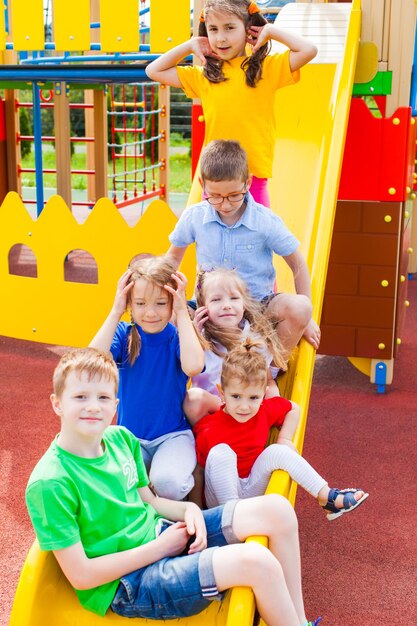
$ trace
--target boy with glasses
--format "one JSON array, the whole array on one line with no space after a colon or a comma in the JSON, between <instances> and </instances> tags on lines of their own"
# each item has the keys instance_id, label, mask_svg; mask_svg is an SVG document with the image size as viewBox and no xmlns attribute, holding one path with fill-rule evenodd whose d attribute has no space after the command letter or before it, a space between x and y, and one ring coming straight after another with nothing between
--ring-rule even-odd
<instances>
[{"instance_id":1,"label":"boy with glasses","mask_svg":"<svg viewBox=\"0 0 417 626\"><path fill-rule=\"evenodd\" d=\"M200 182L203 189L203 201L185 210L170 236L171 246L167 254L174 263L179 265L189 244L196 242L198 266L200 270L218 267L234 268L246 282L252 296L265 306L265 312L278 323L277 330L284 350L289 356L303 335L317 350L320 340L320 329L312 317L310 277L307 265L296 238L287 228L282 220L271 209L255 202L249 192L252 177L249 173L246 154L238 142L229 140L216 140L209 143L203 151L200 164L201 172ZM275 271L273 264L273 254L282 256L293 272L296 294L274 293Z\"/></svg>"}]
</instances>

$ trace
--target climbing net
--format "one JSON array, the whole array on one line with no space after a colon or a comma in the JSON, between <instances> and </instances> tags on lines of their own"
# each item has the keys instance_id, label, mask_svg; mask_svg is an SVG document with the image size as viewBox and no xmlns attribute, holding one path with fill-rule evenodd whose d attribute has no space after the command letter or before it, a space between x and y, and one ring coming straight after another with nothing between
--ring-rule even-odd
<instances>
[{"instance_id":1,"label":"climbing net","mask_svg":"<svg viewBox=\"0 0 417 626\"><path fill-rule=\"evenodd\" d=\"M112 198L116 205L121 207L162 194L159 185L159 170L160 166L158 144L161 137L158 131L158 116L161 111L158 105L158 89L155 84L143 84L111 85L110 90L110 104L108 114L110 118L110 147L112 171L109 175L111 182Z\"/></svg>"}]
</instances>

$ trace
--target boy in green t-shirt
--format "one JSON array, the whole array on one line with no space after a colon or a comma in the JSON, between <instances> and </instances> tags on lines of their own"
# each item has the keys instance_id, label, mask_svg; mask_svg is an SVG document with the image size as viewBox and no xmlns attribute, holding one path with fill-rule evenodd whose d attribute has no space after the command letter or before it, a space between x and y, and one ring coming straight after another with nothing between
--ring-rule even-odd
<instances>
[{"instance_id":1,"label":"boy in green t-shirt","mask_svg":"<svg viewBox=\"0 0 417 626\"><path fill-rule=\"evenodd\" d=\"M26 491L27 505L41 549L52 551L85 608L103 616L109 608L122 616L170 619L199 613L214 599L220 600L225 590L234 586L248 586L253 589L260 614L269 626L307 626L302 598L299 547L295 513L287 501L280 496L270 495L242 501L229 501L226 505L203 512L192 502L176 502L157 497L151 490L142 459L138 440L124 427L110 426L116 410L118 373L111 356L92 348L71 351L62 357L54 373L54 392L51 397L53 409L61 419L61 431L32 473ZM266 535L269 540L269 550L256 543L242 543L249 535Z\"/></svg>"}]
</instances>

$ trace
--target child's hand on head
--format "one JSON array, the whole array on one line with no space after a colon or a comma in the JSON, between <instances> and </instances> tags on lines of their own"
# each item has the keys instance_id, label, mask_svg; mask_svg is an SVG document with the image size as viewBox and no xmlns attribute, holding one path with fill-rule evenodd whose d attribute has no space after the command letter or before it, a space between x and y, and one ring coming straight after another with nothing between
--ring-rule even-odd
<instances>
[{"instance_id":1,"label":"child's hand on head","mask_svg":"<svg viewBox=\"0 0 417 626\"><path fill-rule=\"evenodd\" d=\"M128 295L134 285L134 281L128 282L132 274L131 270L129 269L123 273L117 284L117 287L113 306L113 310L121 317L125 311L127 307L127 303Z\"/></svg>"},{"instance_id":2,"label":"child's hand on head","mask_svg":"<svg viewBox=\"0 0 417 626\"><path fill-rule=\"evenodd\" d=\"M197 331L201 334L203 330L204 326L204 324L208 321L209 317L208 314L208 309L205 305L201 307L197 308L193 319L193 323Z\"/></svg>"},{"instance_id":3,"label":"child's hand on head","mask_svg":"<svg viewBox=\"0 0 417 626\"><path fill-rule=\"evenodd\" d=\"M221 58L212 50L207 37L193 37L191 40L192 53L199 58L204 67L207 63L205 56L209 56L217 59Z\"/></svg>"},{"instance_id":4,"label":"child's hand on head","mask_svg":"<svg viewBox=\"0 0 417 626\"><path fill-rule=\"evenodd\" d=\"M187 283L187 279L183 273L177 270L175 273L171 274L171 276L177 284L177 288L175 289L169 285L164 285L164 289L170 293L173 297L173 312L177 313L184 310L188 312L185 291Z\"/></svg>"},{"instance_id":5,"label":"child's hand on head","mask_svg":"<svg viewBox=\"0 0 417 626\"><path fill-rule=\"evenodd\" d=\"M269 24L262 26L250 26L248 30L247 43L253 46L252 50L252 54L254 53L270 39L269 30Z\"/></svg>"}]
</instances>

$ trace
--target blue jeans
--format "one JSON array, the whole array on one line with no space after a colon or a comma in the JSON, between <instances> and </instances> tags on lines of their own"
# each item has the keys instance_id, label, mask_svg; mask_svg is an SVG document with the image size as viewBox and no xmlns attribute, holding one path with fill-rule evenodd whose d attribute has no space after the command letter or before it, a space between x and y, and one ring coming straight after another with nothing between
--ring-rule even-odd
<instances>
[{"instance_id":1,"label":"blue jeans","mask_svg":"<svg viewBox=\"0 0 417 626\"><path fill-rule=\"evenodd\" d=\"M192 555L187 554L175 557L165 558L122 577L111 606L112 611L125 617L142 617L152 619L172 619L194 615L206 609L212 600L221 600L224 595L217 590L212 563L213 554L217 547L239 542L232 529L233 515L237 500L232 500L223 505L203 512L207 530L207 549Z\"/></svg>"}]
</instances>

